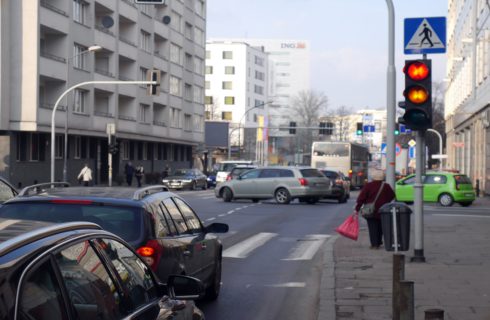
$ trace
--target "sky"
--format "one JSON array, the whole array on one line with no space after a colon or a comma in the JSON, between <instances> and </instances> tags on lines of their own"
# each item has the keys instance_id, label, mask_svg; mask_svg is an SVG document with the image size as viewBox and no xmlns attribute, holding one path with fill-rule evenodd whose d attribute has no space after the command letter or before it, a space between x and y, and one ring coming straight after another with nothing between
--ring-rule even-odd
<instances>
[{"instance_id":1,"label":"sky","mask_svg":"<svg viewBox=\"0 0 490 320\"><path fill-rule=\"evenodd\" d=\"M386 104L386 97L388 54L388 8L385 0L218 0L208 0L207 5L207 38L251 38L309 40L311 59L311 89L325 93L329 100L328 108L333 109L343 105L356 110L363 108L384 108ZM405 18L422 17L438 17L447 15L448 0L393 0L395 11L395 63L397 79L397 101L402 100L404 77L402 71L404 60L421 58L421 55L403 55L403 23ZM446 54L435 54L427 56L433 61L433 82L441 82L445 77Z\"/></svg>"}]
</instances>

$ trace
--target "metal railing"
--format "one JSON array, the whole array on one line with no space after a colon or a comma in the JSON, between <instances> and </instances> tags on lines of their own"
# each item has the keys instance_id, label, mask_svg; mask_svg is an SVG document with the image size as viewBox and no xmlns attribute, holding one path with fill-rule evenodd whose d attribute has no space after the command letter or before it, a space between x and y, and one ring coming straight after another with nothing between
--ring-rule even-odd
<instances>
[{"instance_id":1,"label":"metal railing","mask_svg":"<svg viewBox=\"0 0 490 320\"><path fill-rule=\"evenodd\" d=\"M103 27L105 26L96 25L95 28L97 30L112 36L116 36L115 35L112 31L107 28Z\"/></svg>"},{"instance_id":2,"label":"metal railing","mask_svg":"<svg viewBox=\"0 0 490 320\"><path fill-rule=\"evenodd\" d=\"M111 113L99 111L94 111L94 115L97 116L109 118L114 118L114 117Z\"/></svg>"},{"instance_id":3,"label":"metal railing","mask_svg":"<svg viewBox=\"0 0 490 320\"><path fill-rule=\"evenodd\" d=\"M127 44L132 46L137 47L136 43L135 43L132 41L128 39L121 35L119 35L119 40Z\"/></svg>"},{"instance_id":4,"label":"metal railing","mask_svg":"<svg viewBox=\"0 0 490 320\"><path fill-rule=\"evenodd\" d=\"M41 6L52 11L62 15L66 17L68 17L68 14L64 11L51 4L44 0L41 0L40 5L41 3Z\"/></svg>"},{"instance_id":5,"label":"metal railing","mask_svg":"<svg viewBox=\"0 0 490 320\"><path fill-rule=\"evenodd\" d=\"M51 53L49 53L45 51L41 51L40 54L42 57L53 60L64 63L66 63L66 58L62 57L60 57Z\"/></svg>"},{"instance_id":6,"label":"metal railing","mask_svg":"<svg viewBox=\"0 0 490 320\"><path fill-rule=\"evenodd\" d=\"M136 121L136 118L133 116L122 115L118 115L118 118L122 120L132 121Z\"/></svg>"},{"instance_id":7,"label":"metal railing","mask_svg":"<svg viewBox=\"0 0 490 320\"><path fill-rule=\"evenodd\" d=\"M102 69L98 68L94 68L96 69L94 71L99 74L113 78L114 78L114 74L113 74L107 70Z\"/></svg>"},{"instance_id":8,"label":"metal railing","mask_svg":"<svg viewBox=\"0 0 490 320\"><path fill-rule=\"evenodd\" d=\"M154 120L153 123L153 125L164 127L165 127L167 126L165 122Z\"/></svg>"}]
</instances>

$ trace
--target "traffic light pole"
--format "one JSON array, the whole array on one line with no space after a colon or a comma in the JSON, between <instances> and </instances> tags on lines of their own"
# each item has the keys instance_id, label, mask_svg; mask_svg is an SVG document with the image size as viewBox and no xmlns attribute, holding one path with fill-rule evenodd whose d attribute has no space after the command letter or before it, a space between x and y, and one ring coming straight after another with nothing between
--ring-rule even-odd
<instances>
[{"instance_id":1,"label":"traffic light pole","mask_svg":"<svg viewBox=\"0 0 490 320\"><path fill-rule=\"evenodd\" d=\"M108 186L111 187L112 187L112 153L110 152L108 152ZM108 146L111 146L111 135L109 132L108 137Z\"/></svg>"},{"instance_id":2,"label":"traffic light pole","mask_svg":"<svg viewBox=\"0 0 490 320\"><path fill-rule=\"evenodd\" d=\"M388 8L388 12L389 32L388 36L389 42L389 54L388 56L389 60L387 72L387 131L386 158L387 162L386 171L386 182L395 190L395 163L396 159L395 146L395 136L394 136L396 112L396 84L395 55L395 31L394 22L395 18L394 7L392 0L386 0Z\"/></svg>"},{"instance_id":3,"label":"traffic light pole","mask_svg":"<svg viewBox=\"0 0 490 320\"><path fill-rule=\"evenodd\" d=\"M423 184L422 177L424 162L423 162L425 147L425 132L421 130L415 132L417 133L416 142L416 171L414 187L414 224L415 232L414 255L411 259L412 262L425 262L424 251L424 246L423 239L424 241L423 226Z\"/></svg>"}]
</instances>

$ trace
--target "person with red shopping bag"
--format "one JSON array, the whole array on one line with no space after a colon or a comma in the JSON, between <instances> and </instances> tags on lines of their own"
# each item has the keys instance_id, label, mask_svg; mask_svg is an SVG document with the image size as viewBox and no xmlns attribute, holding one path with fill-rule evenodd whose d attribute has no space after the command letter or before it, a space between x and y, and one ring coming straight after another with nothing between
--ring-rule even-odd
<instances>
[{"instance_id":1,"label":"person with red shopping bag","mask_svg":"<svg viewBox=\"0 0 490 320\"><path fill-rule=\"evenodd\" d=\"M355 212L359 214L366 219L368 228L371 246L370 249L379 249L382 244L382 236L383 234L381 224L381 217L378 209L383 205L390 202L395 198L395 194L390 185L384 182L384 173L380 170L375 170L372 174L372 181L364 185L357 199L357 203L355 207Z\"/></svg>"}]
</instances>

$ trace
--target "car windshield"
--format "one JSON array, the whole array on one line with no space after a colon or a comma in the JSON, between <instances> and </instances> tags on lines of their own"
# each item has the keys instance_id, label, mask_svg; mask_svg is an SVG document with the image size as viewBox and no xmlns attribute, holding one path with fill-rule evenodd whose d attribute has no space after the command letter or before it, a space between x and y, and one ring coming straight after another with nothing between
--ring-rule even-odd
<instances>
[{"instance_id":1,"label":"car windshield","mask_svg":"<svg viewBox=\"0 0 490 320\"><path fill-rule=\"evenodd\" d=\"M457 184L472 184L471 180L466 176L464 175L455 175L454 178L455 179Z\"/></svg>"},{"instance_id":2,"label":"car windshield","mask_svg":"<svg viewBox=\"0 0 490 320\"><path fill-rule=\"evenodd\" d=\"M142 220L142 216L139 208L135 207L117 206L84 205L76 204L64 204L45 202L14 203L0 206L0 217L3 218L23 220L33 220L60 223L64 222L85 221L97 223L104 229L114 233L118 235L128 242L133 242L138 239L141 233Z\"/></svg>"},{"instance_id":3,"label":"car windshield","mask_svg":"<svg viewBox=\"0 0 490 320\"><path fill-rule=\"evenodd\" d=\"M188 177L192 175L190 171L186 170L178 170L172 175L180 177Z\"/></svg>"}]
</instances>

